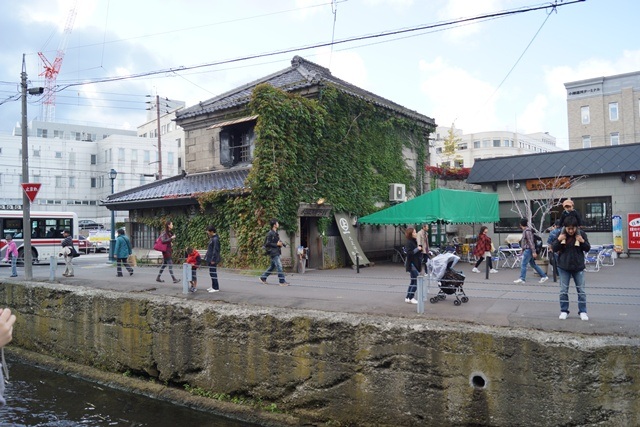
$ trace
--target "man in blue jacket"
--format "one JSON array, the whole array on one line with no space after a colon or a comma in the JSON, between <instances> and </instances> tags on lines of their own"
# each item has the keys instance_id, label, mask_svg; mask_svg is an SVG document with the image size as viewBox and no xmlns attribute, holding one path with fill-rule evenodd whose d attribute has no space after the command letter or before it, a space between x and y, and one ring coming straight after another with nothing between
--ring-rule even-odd
<instances>
[{"instance_id":1,"label":"man in blue jacket","mask_svg":"<svg viewBox=\"0 0 640 427\"><path fill-rule=\"evenodd\" d=\"M571 277L573 277L578 295L578 307L580 319L585 321L589 320L587 313L584 272L585 268L585 257L584 253L589 251L591 247L586 234L584 231L579 231L576 218L571 216L564 219L564 232L560 234L553 244L553 249L558 257L557 262L560 281L560 297L559 295L561 313L558 319L565 320L569 313L569 307L568 290ZM561 242L566 240L565 245Z\"/></svg>"}]
</instances>

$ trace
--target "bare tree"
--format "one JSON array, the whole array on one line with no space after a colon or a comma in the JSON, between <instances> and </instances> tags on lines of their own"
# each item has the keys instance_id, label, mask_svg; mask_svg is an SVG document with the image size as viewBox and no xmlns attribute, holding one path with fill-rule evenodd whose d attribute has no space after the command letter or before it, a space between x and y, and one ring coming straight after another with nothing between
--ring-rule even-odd
<instances>
[{"instance_id":1,"label":"bare tree","mask_svg":"<svg viewBox=\"0 0 640 427\"><path fill-rule=\"evenodd\" d=\"M523 186L519 188L522 197L518 198L515 196L518 189L515 184L515 180L507 181L507 185L512 197L512 206L511 211L519 215L520 218L526 218L528 222L535 232L541 232L545 229L543 224L545 219L556 206L560 206L564 200L568 197L567 194L570 189L575 189L583 184L578 182L587 177L587 175L583 175L575 177L566 177L562 176L563 168L558 175L553 178L538 178L534 189L542 193L542 198L531 200L528 190ZM540 214L540 220L539 224L533 224L533 218Z\"/></svg>"}]
</instances>

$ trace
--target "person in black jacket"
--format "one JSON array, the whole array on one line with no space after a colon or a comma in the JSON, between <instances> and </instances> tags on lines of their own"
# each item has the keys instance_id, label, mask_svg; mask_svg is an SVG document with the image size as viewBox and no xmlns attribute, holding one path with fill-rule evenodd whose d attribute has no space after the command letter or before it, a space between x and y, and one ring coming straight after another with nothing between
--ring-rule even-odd
<instances>
[{"instance_id":1,"label":"person in black jacket","mask_svg":"<svg viewBox=\"0 0 640 427\"><path fill-rule=\"evenodd\" d=\"M407 303L417 304L418 300L414 297L417 289L417 278L421 270L422 262L422 246L417 243L417 233L414 227L408 227L405 233L407 240L405 245L406 259L405 263L406 271L410 273L410 278L411 278L405 301Z\"/></svg>"},{"instance_id":2,"label":"person in black jacket","mask_svg":"<svg viewBox=\"0 0 640 427\"><path fill-rule=\"evenodd\" d=\"M274 269L277 270L280 286L288 286L289 284L285 279L280 258L281 254L281 247L287 247L285 243L281 241L278 232L279 224L277 219L271 219L270 222L271 228L266 237L265 242L265 246L269 252L271 260L270 267L261 275L259 279L261 283L266 284L267 282L267 277L272 273Z\"/></svg>"},{"instance_id":3,"label":"person in black jacket","mask_svg":"<svg viewBox=\"0 0 640 427\"><path fill-rule=\"evenodd\" d=\"M568 290L571 277L573 277L578 295L578 307L580 319L586 321L590 319L587 314L584 271L585 269L585 257L584 253L589 251L591 247L585 232L579 232L576 218L572 216L568 216L564 221L564 230L553 243L553 252L558 255L557 264L560 280L560 297L559 295L561 313L558 319L565 320L569 313L569 307Z\"/></svg>"},{"instance_id":4,"label":"person in black jacket","mask_svg":"<svg viewBox=\"0 0 640 427\"><path fill-rule=\"evenodd\" d=\"M210 239L205 257L205 261L209 267L209 273L212 283L212 285L208 292L219 292L219 284L217 274L217 266L221 259L219 238L216 231L217 231L215 227L210 225L207 229L207 233Z\"/></svg>"}]
</instances>

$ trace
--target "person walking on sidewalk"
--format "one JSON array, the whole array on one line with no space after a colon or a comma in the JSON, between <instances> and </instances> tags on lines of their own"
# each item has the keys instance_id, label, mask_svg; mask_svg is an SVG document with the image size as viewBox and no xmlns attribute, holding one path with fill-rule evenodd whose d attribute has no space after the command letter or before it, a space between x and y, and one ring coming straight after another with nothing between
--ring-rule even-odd
<instances>
[{"instance_id":1,"label":"person walking on sidewalk","mask_svg":"<svg viewBox=\"0 0 640 427\"><path fill-rule=\"evenodd\" d=\"M477 268L482 262L485 258L485 255L487 252L492 253L492 244L491 239L488 235L488 231L489 231L487 226L482 226L480 230L474 251L474 255L479 258L471 272L478 273L482 272ZM493 268L491 255L486 256L486 260L487 264L490 269L490 273L497 273L498 271Z\"/></svg>"},{"instance_id":2,"label":"person walking on sidewalk","mask_svg":"<svg viewBox=\"0 0 640 427\"><path fill-rule=\"evenodd\" d=\"M61 243L63 250L63 254L65 262L65 271L62 276L69 277L74 277L73 258L73 252L72 250L73 246L73 242L72 237L69 230L65 229L63 232L63 239Z\"/></svg>"},{"instance_id":3,"label":"person walking on sidewalk","mask_svg":"<svg viewBox=\"0 0 640 427\"><path fill-rule=\"evenodd\" d=\"M10 277L17 277L17 260L19 253L15 242L14 242L11 234L6 234L5 238L7 242L7 247L4 260L6 262L11 262L11 273Z\"/></svg>"},{"instance_id":4,"label":"person walking on sidewalk","mask_svg":"<svg viewBox=\"0 0 640 427\"><path fill-rule=\"evenodd\" d=\"M417 241L418 245L422 247L422 259L421 261L425 268L424 274L427 275L427 264L429 257L428 258L429 248L429 238L428 231L429 225L425 223L422 225L422 229L417 232Z\"/></svg>"},{"instance_id":5,"label":"person walking on sidewalk","mask_svg":"<svg viewBox=\"0 0 640 427\"><path fill-rule=\"evenodd\" d=\"M131 245L129 238L125 234L124 229L118 229L117 231L118 237L117 235L116 242L114 252L117 262L117 277L123 277L122 270L123 264L130 276L133 275L133 269L128 262L128 257L132 254L132 250Z\"/></svg>"},{"instance_id":6,"label":"person walking on sidewalk","mask_svg":"<svg viewBox=\"0 0 640 427\"><path fill-rule=\"evenodd\" d=\"M215 292L219 292L219 283L217 273L217 266L221 259L220 248L220 243L216 228L210 224L207 229L207 233L210 239L208 245L205 260L209 268L209 273L211 280L211 287L207 291L213 293Z\"/></svg>"},{"instance_id":7,"label":"person walking on sidewalk","mask_svg":"<svg viewBox=\"0 0 640 427\"><path fill-rule=\"evenodd\" d=\"M406 253L406 258L405 265L406 271L410 273L410 282L405 300L406 303L418 304L418 301L415 297L417 286L417 279L422 267L422 246L417 243L417 231L412 227L408 227L405 232L405 236L407 239L404 249Z\"/></svg>"},{"instance_id":8,"label":"person walking on sidewalk","mask_svg":"<svg viewBox=\"0 0 640 427\"><path fill-rule=\"evenodd\" d=\"M549 278L535 262L539 255L536 251L532 230L528 225L528 220L523 217L520 221L520 227L523 231L522 244L522 251L521 270L519 279L515 280L514 283L518 284L525 283L526 279L526 275L528 264L541 276L539 283L545 283Z\"/></svg>"},{"instance_id":9,"label":"person walking on sidewalk","mask_svg":"<svg viewBox=\"0 0 640 427\"><path fill-rule=\"evenodd\" d=\"M163 252L162 250L163 261L156 279L157 282L165 282L160 278L165 268L168 266L169 272L173 280L173 283L177 283L180 282L180 279L176 278L173 271L172 252L172 244L176 237L172 230L173 230L173 225L172 221L167 221L165 224L165 228L163 232L160 236L161 242L167 246Z\"/></svg>"},{"instance_id":10,"label":"person walking on sidewalk","mask_svg":"<svg viewBox=\"0 0 640 427\"><path fill-rule=\"evenodd\" d=\"M268 276L272 273L274 269L277 270L280 286L288 286L289 284L285 279L285 278L280 257L281 255L281 247L287 247L285 243L281 241L277 231L279 227L278 219L271 219L270 222L271 228L266 237L265 242L265 246L269 252L271 260L269 268L261 275L259 279L261 283L266 284Z\"/></svg>"},{"instance_id":11,"label":"person walking on sidewalk","mask_svg":"<svg viewBox=\"0 0 640 427\"><path fill-rule=\"evenodd\" d=\"M585 258L584 253L588 253L591 247L585 232L578 229L577 221L575 217L567 217L564 221L564 232L560 234L553 244L554 253L558 255L557 264L560 280L560 292L559 297L561 313L558 319L565 320L569 313L569 308L568 289L571 278L573 278L578 296L578 309L581 320L585 321L589 320L587 313L584 272L585 268Z\"/></svg>"}]
</instances>

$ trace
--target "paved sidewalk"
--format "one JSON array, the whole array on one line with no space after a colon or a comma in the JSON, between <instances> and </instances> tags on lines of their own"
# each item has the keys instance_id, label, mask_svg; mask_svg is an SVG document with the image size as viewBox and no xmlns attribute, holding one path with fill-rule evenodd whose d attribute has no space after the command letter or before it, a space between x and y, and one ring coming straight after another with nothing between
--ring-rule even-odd
<instances>
[{"instance_id":1,"label":"paved sidewalk","mask_svg":"<svg viewBox=\"0 0 640 427\"><path fill-rule=\"evenodd\" d=\"M551 279L542 285L538 283L539 278L529 269L526 283L522 285L512 284L519 275L519 269L501 269L486 280L484 274L471 273L472 265L462 261L455 267L466 274L464 289L469 299L468 303L456 307L450 297L435 304L425 301L425 312L418 315L416 305L404 303L409 278L402 264L379 263L372 267L361 268L360 273L350 268L331 270L309 270L304 274L287 274L291 286L279 287L276 275L269 276L267 285L260 283L258 277L261 271L237 271L222 269L219 274L221 291L216 293L207 292L210 282L207 269L198 269L198 292L183 294L183 283L173 284L167 270L163 275L164 283L155 282L158 266L137 267L133 276L115 277L115 268L106 262L106 256L96 255L96 263L77 264L74 278L60 277L65 267L58 264L55 279L61 283L128 292L140 292L216 303L225 302L235 304L317 310L448 321L468 322L483 325L532 328L541 330L640 337L640 258L616 259L616 266L604 267L598 272L586 272L586 286L589 321L580 321L577 311L577 297L573 283L570 288L570 314L567 320L559 320L558 285ZM48 268L38 267L34 272L34 278L39 281L48 280ZM178 264L174 268L177 277L182 278L182 268ZM430 295L438 291L433 283L429 289Z\"/></svg>"}]
</instances>

